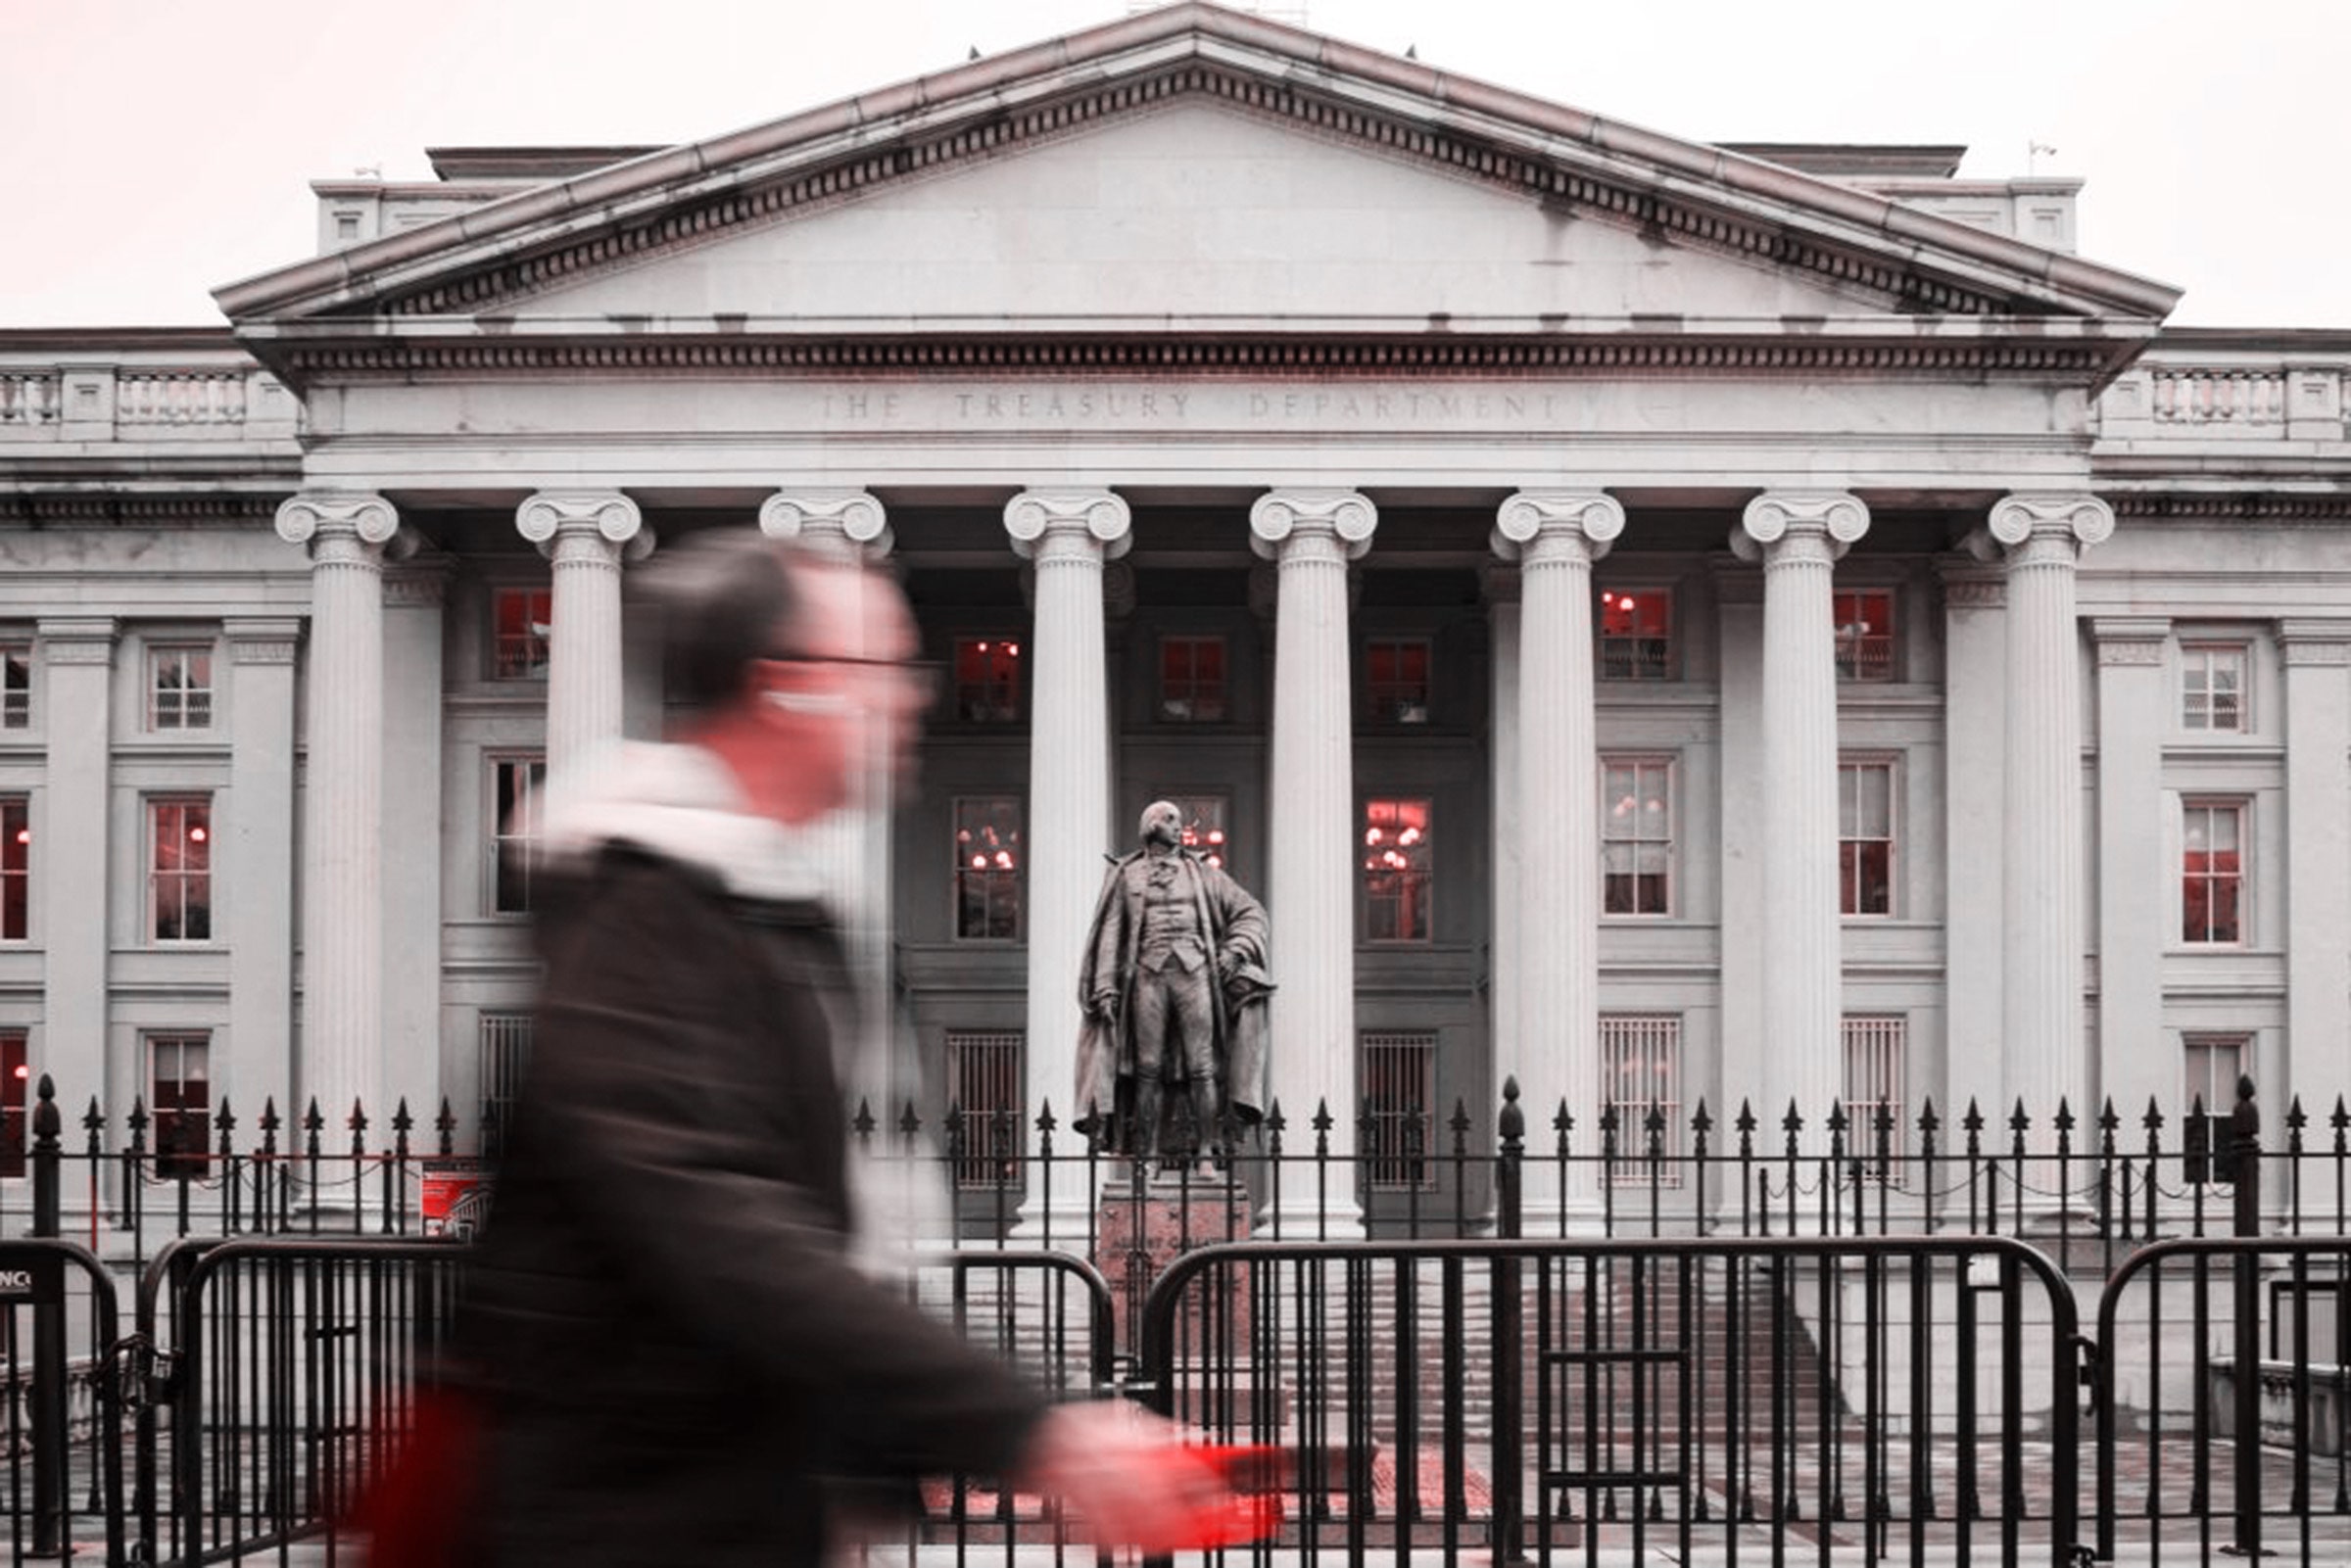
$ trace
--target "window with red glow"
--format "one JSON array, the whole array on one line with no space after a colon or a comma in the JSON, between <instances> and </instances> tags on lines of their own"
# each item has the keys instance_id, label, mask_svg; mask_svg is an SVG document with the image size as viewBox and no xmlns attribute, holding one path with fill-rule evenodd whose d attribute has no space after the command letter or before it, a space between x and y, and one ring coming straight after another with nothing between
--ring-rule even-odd
<instances>
[{"instance_id":1,"label":"window with red glow","mask_svg":"<svg viewBox=\"0 0 2351 1568\"><path fill-rule=\"evenodd\" d=\"M1604 589L1600 594L1598 674L1605 680L1668 680L1672 678L1672 593L1662 589Z\"/></svg>"},{"instance_id":2,"label":"window with red glow","mask_svg":"<svg viewBox=\"0 0 2351 1568\"><path fill-rule=\"evenodd\" d=\"M1424 942L1430 939L1433 870L1429 800L1388 797L1365 802L1362 846L1367 940L1374 942Z\"/></svg>"},{"instance_id":3,"label":"window with red glow","mask_svg":"<svg viewBox=\"0 0 2351 1568\"><path fill-rule=\"evenodd\" d=\"M1022 879L1025 857L1022 802L1013 796L961 798L954 802L954 935L960 940L1018 940L1022 933Z\"/></svg>"},{"instance_id":4,"label":"window with red glow","mask_svg":"<svg viewBox=\"0 0 2351 1568\"><path fill-rule=\"evenodd\" d=\"M545 784L546 762L538 756L492 758L491 830L488 872L491 884L490 912L494 914L525 914L531 910L538 849L535 807L530 804L532 795Z\"/></svg>"},{"instance_id":5,"label":"window with red glow","mask_svg":"<svg viewBox=\"0 0 2351 1568\"><path fill-rule=\"evenodd\" d=\"M148 650L148 729L155 731L207 729L211 726L213 705L212 651L208 644L157 645Z\"/></svg>"},{"instance_id":6,"label":"window with red glow","mask_svg":"<svg viewBox=\"0 0 2351 1568\"><path fill-rule=\"evenodd\" d=\"M500 588L494 591L491 675L496 680L545 679L548 669L552 598L552 589Z\"/></svg>"},{"instance_id":7,"label":"window with red glow","mask_svg":"<svg viewBox=\"0 0 2351 1568\"><path fill-rule=\"evenodd\" d=\"M154 1174L161 1178L200 1178L207 1174L209 1143L209 1035L202 1033L174 1033L148 1035L150 1145L154 1153Z\"/></svg>"},{"instance_id":8,"label":"window with red glow","mask_svg":"<svg viewBox=\"0 0 2351 1568\"><path fill-rule=\"evenodd\" d=\"M2189 643L2182 646L2183 727L2190 732L2242 733L2248 728L2246 700L2248 650L2243 644Z\"/></svg>"},{"instance_id":9,"label":"window with red glow","mask_svg":"<svg viewBox=\"0 0 2351 1568\"><path fill-rule=\"evenodd\" d=\"M2183 807L2183 919L2182 941L2190 944L2234 944L2243 940L2242 920L2243 876L2241 852L2245 811L2240 803L2189 802Z\"/></svg>"},{"instance_id":10,"label":"window with red glow","mask_svg":"<svg viewBox=\"0 0 2351 1568\"><path fill-rule=\"evenodd\" d=\"M210 797L157 799L150 802L149 928L153 939L160 942L198 942L212 939L210 911L212 887Z\"/></svg>"},{"instance_id":11,"label":"window with red glow","mask_svg":"<svg viewBox=\"0 0 2351 1568\"><path fill-rule=\"evenodd\" d=\"M1227 716L1227 667L1225 640L1216 636L1167 636L1160 641L1161 663L1158 713L1163 721L1181 723L1222 723Z\"/></svg>"},{"instance_id":12,"label":"window with red glow","mask_svg":"<svg viewBox=\"0 0 2351 1568\"><path fill-rule=\"evenodd\" d=\"M982 724L1016 724L1021 716L1021 645L1017 638L959 638L954 644L955 712L963 722Z\"/></svg>"},{"instance_id":13,"label":"window with red glow","mask_svg":"<svg viewBox=\"0 0 2351 1568\"><path fill-rule=\"evenodd\" d=\"M0 797L0 940L21 941L28 938L29 861L31 840L27 801L23 797Z\"/></svg>"},{"instance_id":14,"label":"window with red glow","mask_svg":"<svg viewBox=\"0 0 2351 1568\"><path fill-rule=\"evenodd\" d=\"M1849 916L1882 916L1892 914L1894 829L1894 768L1890 762L1847 762L1840 765L1840 868L1841 913Z\"/></svg>"},{"instance_id":15,"label":"window with red glow","mask_svg":"<svg viewBox=\"0 0 2351 1568\"><path fill-rule=\"evenodd\" d=\"M0 642L0 729L20 730L29 728L31 712L31 646L23 642Z\"/></svg>"},{"instance_id":16,"label":"window with red glow","mask_svg":"<svg viewBox=\"0 0 2351 1568\"><path fill-rule=\"evenodd\" d=\"M30 1088L26 1033L22 1030L0 1030L0 1178L18 1178L26 1174L28 1111Z\"/></svg>"},{"instance_id":17,"label":"window with red glow","mask_svg":"<svg viewBox=\"0 0 2351 1568\"><path fill-rule=\"evenodd\" d=\"M1601 835L1604 915L1655 916L1670 914L1673 845L1672 774L1668 762L1649 759L1607 759L1602 766Z\"/></svg>"},{"instance_id":18,"label":"window with red glow","mask_svg":"<svg viewBox=\"0 0 2351 1568\"><path fill-rule=\"evenodd\" d=\"M1430 642L1424 639L1371 639L1365 647L1368 721L1378 724L1424 725L1430 722Z\"/></svg>"},{"instance_id":19,"label":"window with red glow","mask_svg":"<svg viewBox=\"0 0 2351 1568\"><path fill-rule=\"evenodd\" d=\"M1881 683L1895 680L1895 594L1888 589L1833 593L1832 607L1837 673L1841 682Z\"/></svg>"}]
</instances>

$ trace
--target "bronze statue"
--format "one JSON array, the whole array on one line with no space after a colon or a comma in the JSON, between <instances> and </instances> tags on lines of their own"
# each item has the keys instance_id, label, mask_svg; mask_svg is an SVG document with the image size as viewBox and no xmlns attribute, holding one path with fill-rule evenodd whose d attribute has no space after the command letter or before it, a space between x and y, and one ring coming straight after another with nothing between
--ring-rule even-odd
<instances>
[{"instance_id":1,"label":"bronze statue","mask_svg":"<svg viewBox=\"0 0 2351 1568\"><path fill-rule=\"evenodd\" d=\"M1141 847L1111 863L1089 931L1080 978L1080 1003L1085 1014L1078 1050L1078 1124L1097 1149L1141 1160L1227 1159L1236 1126L1261 1120L1267 1104L1268 922L1263 906L1221 868L1182 847L1180 812L1166 800L1146 806L1140 821ZM1189 1107L1191 1134L1185 1141L1170 1135L1177 1103Z\"/></svg>"}]
</instances>

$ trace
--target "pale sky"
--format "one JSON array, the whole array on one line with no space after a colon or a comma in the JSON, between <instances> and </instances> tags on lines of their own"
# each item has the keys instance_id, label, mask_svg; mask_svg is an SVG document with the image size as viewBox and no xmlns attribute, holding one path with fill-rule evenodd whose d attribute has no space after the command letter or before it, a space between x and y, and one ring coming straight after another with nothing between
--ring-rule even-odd
<instances>
[{"instance_id":1,"label":"pale sky","mask_svg":"<svg viewBox=\"0 0 2351 1568\"><path fill-rule=\"evenodd\" d=\"M1124 16L1128 0L0 0L0 327L218 324L210 289L310 256L315 241L311 180L373 167L392 178L429 178L425 146L670 143L707 138L882 85ZM2186 289L2177 324L2351 328L2351 193L2345 192L2351 9L2340 0L1288 0L1263 9L1319 31L1610 117L1696 140L1948 143L1971 147L1963 174L1985 177L2036 170L2086 179L2079 234L2085 257Z\"/></svg>"}]
</instances>

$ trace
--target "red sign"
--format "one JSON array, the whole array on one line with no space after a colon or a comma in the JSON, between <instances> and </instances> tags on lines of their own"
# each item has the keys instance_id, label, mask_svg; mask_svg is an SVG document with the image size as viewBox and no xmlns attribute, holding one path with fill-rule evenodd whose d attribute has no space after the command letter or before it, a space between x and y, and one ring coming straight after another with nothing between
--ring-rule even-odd
<instances>
[{"instance_id":1,"label":"red sign","mask_svg":"<svg viewBox=\"0 0 2351 1568\"><path fill-rule=\"evenodd\" d=\"M424 1234L429 1237L446 1236L469 1241L485 1216L493 1185L489 1163L468 1157L423 1161L421 1210Z\"/></svg>"}]
</instances>

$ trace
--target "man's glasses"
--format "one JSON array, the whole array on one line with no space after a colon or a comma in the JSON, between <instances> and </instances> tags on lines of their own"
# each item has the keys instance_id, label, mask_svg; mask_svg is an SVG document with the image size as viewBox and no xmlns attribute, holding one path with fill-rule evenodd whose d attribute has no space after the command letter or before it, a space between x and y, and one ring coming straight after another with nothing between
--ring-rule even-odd
<instances>
[{"instance_id":1,"label":"man's glasses","mask_svg":"<svg viewBox=\"0 0 2351 1568\"><path fill-rule=\"evenodd\" d=\"M809 666L844 666L872 672L889 671L896 673L928 700L939 689L946 667L941 662L853 655L820 655L795 653L771 653L764 656L766 662Z\"/></svg>"}]
</instances>

